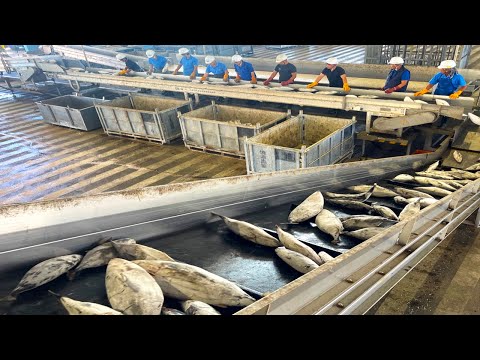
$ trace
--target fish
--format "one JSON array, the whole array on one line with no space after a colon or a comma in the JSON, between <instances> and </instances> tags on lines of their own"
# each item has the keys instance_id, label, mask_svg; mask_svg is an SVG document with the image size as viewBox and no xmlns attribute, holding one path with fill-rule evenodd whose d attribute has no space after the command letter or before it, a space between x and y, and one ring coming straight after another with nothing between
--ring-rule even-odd
<instances>
[{"instance_id":1,"label":"fish","mask_svg":"<svg viewBox=\"0 0 480 360\"><path fill-rule=\"evenodd\" d=\"M454 180L454 177L447 174L444 174L443 172L432 170L434 171L416 172L415 173L416 175L421 176L428 177L436 179L445 180Z\"/></svg>"},{"instance_id":2,"label":"fish","mask_svg":"<svg viewBox=\"0 0 480 360\"><path fill-rule=\"evenodd\" d=\"M454 169L452 168L449 172L453 177L463 179L475 180L480 177L477 175L479 174L468 172L470 171L466 171L458 169Z\"/></svg>"},{"instance_id":3,"label":"fish","mask_svg":"<svg viewBox=\"0 0 480 360\"><path fill-rule=\"evenodd\" d=\"M452 194L452 191L446 190L445 189L432 186L427 186L429 187L416 187L413 189L436 196L443 197Z\"/></svg>"},{"instance_id":4,"label":"fish","mask_svg":"<svg viewBox=\"0 0 480 360\"><path fill-rule=\"evenodd\" d=\"M428 169L427 167L426 172L429 172L434 170L439 166L440 162L439 160L435 162L428 166Z\"/></svg>"},{"instance_id":5,"label":"fish","mask_svg":"<svg viewBox=\"0 0 480 360\"><path fill-rule=\"evenodd\" d=\"M446 101L442 99L435 99L436 104L439 105L446 106L450 106L450 104Z\"/></svg>"},{"instance_id":6,"label":"fish","mask_svg":"<svg viewBox=\"0 0 480 360\"><path fill-rule=\"evenodd\" d=\"M188 301L182 301L181 304L182 308L185 312L186 315L221 315L221 313L219 312L211 306L210 305L200 301L190 300L186 300Z\"/></svg>"},{"instance_id":7,"label":"fish","mask_svg":"<svg viewBox=\"0 0 480 360\"><path fill-rule=\"evenodd\" d=\"M127 315L160 315L164 300L164 295L162 290L153 277L144 269L138 265L128 260L118 258L114 258L108 262L106 273L105 281L107 296L112 308ZM143 262L149 260L139 260Z\"/></svg>"},{"instance_id":8,"label":"fish","mask_svg":"<svg viewBox=\"0 0 480 360\"><path fill-rule=\"evenodd\" d=\"M353 231L347 231L343 232L343 234L362 240L367 240L372 237L384 231L385 229L386 228L370 227L366 227L368 228L364 228Z\"/></svg>"},{"instance_id":9,"label":"fish","mask_svg":"<svg viewBox=\"0 0 480 360\"><path fill-rule=\"evenodd\" d=\"M394 220L398 221L399 220L397 215L389 208L385 206L380 205L375 203L371 203L373 204L371 205L374 211L378 214L388 219Z\"/></svg>"},{"instance_id":10,"label":"fish","mask_svg":"<svg viewBox=\"0 0 480 360\"><path fill-rule=\"evenodd\" d=\"M453 153L453 157L456 162L461 163L463 161L463 157L461 153L456 150L454 150Z\"/></svg>"},{"instance_id":11,"label":"fish","mask_svg":"<svg viewBox=\"0 0 480 360\"><path fill-rule=\"evenodd\" d=\"M128 243L122 242L112 241L112 243L119 256L127 260L159 260L176 261L165 253L159 250L146 246L134 243Z\"/></svg>"},{"instance_id":12,"label":"fish","mask_svg":"<svg viewBox=\"0 0 480 360\"><path fill-rule=\"evenodd\" d=\"M465 170L470 171L475 171L480 170L480 163L475 163L477 164L474 164L466 168Z\"/></svg>"},{"instance_id":13,"label":"fish","mask_svg":"<svg viewBox=\"0 0 480 360\"><path fill-rule=\"evenodd\" d=\"M414 177L408 174L400 174L396 176L391 180L395 181L404 182L410 182L414 181Z\"/></svg>"},{"instance_id":14,"label":"fish","mask_svg":"<svg viewBox=\"0 0 480 360\"><path fill-rule=\"evenodd\" d=\"M408 189L399 187L396 187L395 190L397 193L406 198L418 197L429 198L434 198L431 195L417 190Z\"/></svg>"},{"instance_id":15,"label":"fish","mask_svg":"<svg viewBox=\"0 0 480 360\"><path fill-rule=\"evenodd\" d=\"M418 176L414 176L414 181L422 185L430 185L436 187L442 188L451 191L455 191L456 189L452 186L441 180L438 180L430 178Z\"/></svg>"},{"instance_id":16,"label":"fish","mask_svg":"<svg viewBox=\"0 0 480 360\"><path fill-rule=\"evenodd\" d=\"M176 309L163 306L161 311L161 315L186 315L185 313L181 311Z\"/></svg>"},{"instance_id":17,"label":"fish","mask_svg":"<svg viewBox=\"0 0 480 360\"><path fill-rule=\"evenodd\" d=\"M303 92L312 93L317 91L316 89L306 88L299 88L297 89L299 92Z\"/></svg>"},{"instance_id":18,"label":"fish","mask_svg":"<svg viewBox=\"0 0 480 360\"><path fill-rule=\"evenodd\" d=\"M367 191L362 193L350 194L344 194L328 192L325 192L325 196L329 198L343 199L346 200L355 200L363 202L369 199L370 197L373 193L377 185L376 183Z\"/></svg>"},{"instance_id":19,"label":"fish","mask_svg":"<svg viewBox=\"0 0 480 360\"><path fill-rule=\"evenodd\" d=\"M414 100L407 96L402 100L405 102L414 102Z\"/></svg>"},{"instance_id":20,"label":"fish","mask_svg":"<svg viewBox=\"0 0 480 360\"><path fill-rule=\"evenodd\" d=\"M276 225L276 230L280 241L283 246L290 250L295 251L302 254L306 256L315 262L320 265L323 263L322 261L315 252L312 248L295 238L295 236L281 229L279 225Z\"/></svg>"},{"instance_id":21,"label":"fish","mask_svg":"<svg viewBox=\"0 0 480 360\"><path fill-rule=\"evenodd\" d=\"M256 300L234 283L220 276L199 267L185 263L156 260L136 260L132 261L147 271L161 287L165 296L180 300L198 300L213 305L222 307L233 306L248 306Z\"/></svg>"},{"instance_id":22,"label":"fish","mask_svg":"<svg viewBox=\"0 0 480 360\"><path fill-rule=\"evenodd\" d=\"M375 227L388 227L393 225L397 223L397 221L386 218L381 216L361 215L356 215L347 217L340 219L345 229L350 231L352 230L356 230L364 228Z\"/></svg>"},{"instance_id":23,"label":"fish","mask_svg":"<svg viewBox=\"0 0 480 360\"><path fill-rule=\"evenodd\" d=\"M302 222L314 217L323 209L324 205L324 197L320 191L316 191L309 196L294 209L290 213L288 217L289 222L296 223Z\"/></svg>"},{"instance_id":24,"label":"fish","mask_svg":"<svg viewBox=\"0 0 480 360\"><path fill-rule=\"evenodd\" d=\"M333 257L324 251L320 251L318 254L318 256L322 259L323 263L325 263L329 261L334 259L334 257Z\"/></svg>"},{"instance_id":25,"label":"fish","mask_svg":"<svg viewBox=\"0 0 480 360\"><path fill-rule=\"evenodd\" d=\"M275 249L276 254L285 262L297 271L302 273L306 273L319 267L320 266L309 258L301 254L291 250L287 249L284 247L279 247Z\"/></svg>"},{"instance_id":26,"label":"fish","mask_svg":"<svg viewBox=\"0 0 480 360\"><path fill-rule=\"evenodd\" d=\"M407 220L415 216L419 213L421 208L420 205L420 201L418 200L413 202L406 205L404 209L400 212L399 216L398 216L400 221Z\"/></svg>"},{"instance_id":27,"label":"fish","mask_svg":"<svg viewBox=\"0 0 480 360\"><path fill-rule=\"evenodd\" d=\"M409 203L412 203L419 200L420 206L422 209L438 201L440 201L439 200L432 198L416 198L418 197L414 198L405 199L405 205Z\"/></svg>"},{"instance_id":28,"label":"fish","mask_svg":"<svg viewBox=\"0 0 480 360\"><path fill-rule=\"evenodd\" d=\"M270 87L271 90L280 91L292 91L296 90L292 88L287 86L283 86L279 87Z\"/></svg>"},{"instance_id":29,"label":"fish","mask_svg":"<svg viewBox=\"0 0 480 360\"><path fill-rule=\"evenodd\" d=\"M338 243L340 234L344 229L342 223L338 217L333 213L327 209L323 209L315 218L315 224L317 225L318 229L332 236L333 238L332 243Z\"/></svg>"},{"instance_id":30,"label":"fish","mask_svg":"<svg viewBox=\"0 0 480 360\"><path fill-rule=\"evenodd\" d=\"M111 308L107 306L95 303L90 302L86 302L75 300L64 296L60 296L60 302L70 315L123 315L122 313Z\"/></svg>"},{"instance_id":31,"label":"fish","mask_svg":"<svg viewBox=\"0 0 480 360\"><path fill-rule=\"evenodd\" d=\"M229 229L239 236L256 244L262 245L270 247L277 247L282 245L279 240L269 234L264 230L252 224L247 222L234 219L218 214L211 212L215 215L221 217Z\"/></svg>"},{"instance_id":32,"label":"fish","mask_svg":"<svg viewBox=\"0 0 480 360\"><path fill-rule=\"evenodd\" d=\"M357 98L357 96L352 94L347 94L349 95L345 95L345 97L356 98Z\"/></svg>"},{"instance_id":33,"label":"fish","mask_svg":"<svg viewBox=\"0 0 480 360\"><path fill-rule=\"evenodd\" d=\"M417 99L413 101L416 103L424 104L428 104L428 102L421 100Z\"/></svg>"},{"instance_id":34,"label":"fish","mask_svg":"<svg viewBox=\"0 0 480 360\"><path fill-rule=\"evenodd\" d=\"M107 265L110 260L119 256L118 255L111 241L109 241L97 246L87 252L78 266L74 270L70 276L72 280L76 273L84 269L97 267ZM126 238L122 239L115 240L118 244L122 243L129 244L135 244L135 239Z\"/></svg>"},{"instance_id":35,"label":"fish","mask_svg":"<svg viewBox=\"0 0 480 360\"><path fill-rule=\"evenodd\" d=\"M362 202L351 200L345 200L327 199L327 202L340 206L342 206L351 209L361 211L366 211L368 212L373 211L373 208L369 205Z\"/></svg>"},{"instance_id":36,"label":"fish","mask_svg":"<svg viewBox=\"0 0 480 360\"><path fill-rule=\"evenodd\" d=\"M398 194L391 190L381 186L377 185L374 189L372 196L377 197L392 197L392 198L398 195ZM356 192L366 192L370 189L372 185L357 185L355 186L347 187L347 189Z\"/></svg>"},{"instance_id":37,"label":"fish","mask_svg":"<svg viewBox=\"0 0 480 360\"><path fill-rule=\"evenodd\" d=\"M379 97L375 95L360 95L357 97L362 98L375 99Z\"/></svg>"},{"instance_id":38,"label":"fish","mask_svg":"<svg viewBox=\"0 0 480 360\"><path fill-rule=\"evenodd\" d=\"M474 124L479 125L480 125L480 117L472 113L468 113L468 117Z\"/></svg>"},{"instance_id":39,"label":"fish","mask_svg":"<svg viewBox=\"0 0 480 360\"><path fill-rule=\"evenodd\" d=\"M337 91L333 91L323 90L324 91L319 91L315 94L322 95L333 95L338 93Z\"/></svg>"},{"instance_id":40,"label":"fish","mask_svg":"<svg viewBox=\"0 0 480 360\"><path fill-rule=\"evenodd\" d=\"M21 293L34 289L51 281L66 273L77 265L82 260L82 255L76 254L69 255L64 255L48 259L37 264L27 271L18 284L12 291L9 296L13 300Z\"/></svg>"}]
</instances>

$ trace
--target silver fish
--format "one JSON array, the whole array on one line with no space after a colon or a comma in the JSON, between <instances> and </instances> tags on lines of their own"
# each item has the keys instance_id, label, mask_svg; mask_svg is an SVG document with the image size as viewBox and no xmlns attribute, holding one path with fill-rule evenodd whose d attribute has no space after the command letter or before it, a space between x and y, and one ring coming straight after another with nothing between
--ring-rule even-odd
<instances>
[{"instance_id":1,"label":"silver fish","mask_svg":"<svg viewBox=\"0 0 480 360\"><path fill-rule=\"evenodd\" d=\"M188 300L186 301L182 301L181 304L182 308L188 316L189 315L222 315L218 311L208 304L205 303L200 301L192 300Z\"/></svg>"},{"instance_id":2,"label":"silver fish","mask_svg":"<svg viewBox=\"0 0 480 360\"><path fill-rule=\"evenodd\" d=\"M398 195L398 194L389 189L385 188L381 186L377 185L374 190L372 195L375 197L392 197L392 198ZM372 185L355 185L357 186L353 186L346 188L349 190L362 193L362 192L366 192L370 189Z\"/></svg>"},{"instance_id":3,"label":"silver fish","mask_svg":"<svg viewBox=\"0 0 480 360\"><path fill-rule=\"evenodd\" d=\"M165 253L159 250L146 246L134 243L129 243L113 241L112 242L113 245L120 257L129 260L159 260L176 261Z\"/></svg>"},{"instance_id":4,"label":"silver fish","mask_svg":"<svg viewBox=\"0 0 480 360\"><path fill-rule=\"evenodd\" d=\"M323 263L330 261L334 259L334 257L333 257L324 251L320 251L318 254L318 256L322 259Z\"/></svg>"},{"instance_id":5,"label":"silver fish","mask_svg":"<svg viewBox=\"0 0 480 360\"><path fill-rule=\"evenodd\" d=\"M327 199L328 202L334 204L355 210L365 211L369 212L373 210L373 208L369 205L362 202L350 200L345 200Z\"/></svg>"},{"instance_id":6,"label":"silver fish","mask_svg":"<svg viewBox=\"0 0 480 360\"><path fill-rule=\"evenodd\" d=\"M405 208L400 212L399 217L400 221L406 220L411 218L415 216L419 213L421 209L419 200L412 202L405 206Z\"/></svg>"},{"instance_id":7,"label":"silver fish","mask_svg":"<svg viewBox=\"0 0 480 360\"><path fill-rule=\"evenodd\" d=\"M343 225L346 230L356 230L364 228L373 227L388 227L393 225L397 223L396 221L379 216L361 215L355 215L340 219Z\"/></svg>"},{"instance_id":8,"label":"silver fish","mask_svg":"<svg viewBox=\"0 0 480 360\"><path fill-rule=\"evenodd\" d=\"M296 270L302 273L306 273L320 266L309 258L301 254L291 250L287 249L284 247L279 247L274 250L278 256L289 265Z\"/></svg>"},{"instance_id":9,"label":"silver fish","mask_svg":"<svg viewBox=\"0 0 480 360\"><path fill-rule=\"evenodd\" d=\"M402 182L412 182L414 181L414 177L408 174L400 174L396 176L391 180Z\"/></svg>"},{"instance_id":10,"label":"silver fish","mask_svg":"<svg viewBox=\"0 0 480 360\"><path fill-rule=\"evenodd\" d=\"M324 205L324 197L320 191L316 191L309 196L293 210L290 213L288 217L289 222L298 223L307 220L316 216L323 209Z\"/></svg>"},{"instance_id":11,"label":"silver fish","mask_svg":"<svg viewBox=\"0 0 480 360\"><path fill-rule=\"evenodd\" d=\"M342 223L338 217L333 213L327 209L323 209L315 218L315 223L320 230L332 236L333 238L332 243L338 243L340 234L344 229Z\"/></svg>"},{"instance_id":12,"label":"silver fish","mask_svg":"<svg viewBox=\"0 0 480 360\"><path fill-rule=\"evenodd\" d=\"M389 219L398 221L399 220L397 215L389 208L385 206L380 205L373 203L372 202L372 206L375 212L384 217Z\"/></svg>"},{"instance_id":13,"label":"silver fish","mask_svg":"<svg viewBox=\"0 0 480 360\"><path fill-rule=\"evenodd\" d=\"M422 185L430 185L436 187L437 187L451 191L455 191L456 189L452 186L448 184L441 180L438 180L430 178L418 176L414 176L414 181Z\"/></svg>"},{"instance_id":14,"label":"silver fish","mask_svg":"<svg viewBox=\"0 0 480 360\"><path fill-rule=\"evenodd\" d=\"M163 306L161 311L161 315L186 315L185 313L181 311L176 309Z\"/></svg>"},{"instance_id":15,"label":"silver fish","mask_svg":"<svg viewBox=\"0 0 480 360\"><path fill-rule=\"evenodd\" d=\"M429 166L428 167L426 170L426 172L429 172L434 170L439 166L440 162L439 160L433 163Z\"/></svg>"},{"instance_id":16,"label":"silver fish","mask_svg":"<svg viewBox=\"0 0 480 360\"><path fill-rule=\"evenodd\" d=\"M377 184L375 184L367 191L362 193L352 194L344 194L328 192L325 192L325 196L329 198L341 199L346 200L354 200L363 202L369 199L370 197L373 193Z\"/></svg>"},{"instance_id":17,"label":"silver fish","mask_svg":"<svg viewBox=\"0 0 480 360\"><path fill-rule=\"evenodd\" d=\"M372 237L384 231L385 229L386 228L370 227L366 227L368 228L364 228L357 230L344 232L343 234L362 240L367 240Z\"/></svg>"},{"instance_id":18,"label":"silver fish","mask_svg":"<svg viewBox=\"0 0 480 360\"><path fill-rule=\"evenodd\" d=\"M433 198L434 197L430 195L417 190L408 189L399 187L396 187L395 190L397 193L406 198L419 197L429 198Z\"/></svg>"},{"instance_id":19,"label":"silver fish","mask_svg":"<svg viewBox=\"0 0 480 360\"><path fill-rule=\"evenodd\" d=\"M432 186L429 186L425 187L415 187L414 189L436 196L443 197L452 194L452 191L446 190L445 189Z\"/></svg>"},{"instance_id":20,"label":"silver fish","mask_svg":"<svg viewBox=\"0 0 480 360\"><path fill-rule=\"evenodd\" d=\"M111 308L107 306L95 303L89 302L85 302L74 300L70 298L64 296L59 299L61 303L70 315L123 315L122 313Z\"/></svg>"},{"instance_id":21,"label":"silver fish","mask_svg":"<svg viewBox=\"0 0 480 360\"><path fill-rule=\"evenodd\" d=\"M276 230L280 241L283 246L290 250L295 251L304 255L320 265L324 262L320 259L315 251L307 245L295 238L295 236L283 230L276 224Z\"/></svg>"},{"instance_id":22,"label":"silver fish","mask_svg":"<svg viewBox=\"0 0 480 360\"><path fill-rule=\"evenodd\" d=\"M445 180L452 180L455 178L454 177L444 173L445 172L438 171L432 170L434 171L422 172L415 172L415 174L419 176L428 177L436 179Z\"/></svg>"}]
</instances>

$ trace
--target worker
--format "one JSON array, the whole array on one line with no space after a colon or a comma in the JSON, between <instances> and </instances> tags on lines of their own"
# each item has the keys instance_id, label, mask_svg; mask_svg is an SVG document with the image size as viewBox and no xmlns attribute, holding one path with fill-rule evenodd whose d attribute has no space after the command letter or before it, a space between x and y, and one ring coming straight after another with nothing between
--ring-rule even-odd
<instances>
[{"instance_id":1,"label":"worker","mask_svg":"<svg viewBox=\"0 0 480 360\"><path fill-rule=\"evenodd\" d=\"M182 58L176 69L174 70L173 75L177 75L177 74L179 70L183 65L183 74L190 77L190 79L195 79L197 74L198 64L198 59L192 56L187 48L180 48L178 51L179 54L182 55Z\"/></svg>"},{"instance_id":2,"label":"worker","mask_svg":"<svg viewBox=\"0 0 480 360\"><path fill-rule=\"evenodd\" d=\"M329 82L329 87L334 87L343 88L344 91L349 92L350 88L348 84L347 77L345 71L342 67L338 66L338 59L335 57L331 57L326 60L326 66L313 82L307 85L307 88L311 88L318 85L318 84L323 77L326 76Z\"/></svg>"},{"instance_id":3,"label":"worker","mask_svg":"<svg viewBox=\"0 0 480 360\"><path fill-rule=\"evenodd\" d=\"M255 74L253 66L251 63L244 61L241 55L236 54L232 56L232 61L234 64L234 68L236 72L236 78L233 80L238 83L242 80L248 81L252 84L257 84L256 74Z\"/></svg>"},{"instance_id":4,"label":"worker","mask_svg":"<svg viewBox=\"0 0 480 360\"><path fill-rule=\"evenodd\" d=\"M386 93L389 94L393 92L405 92L407 88L408 84L410 80L410 71L404 66L404 62L403 58L399 57L392 57L388 63L391 65L391 69L387 76L385 84L381 89Z\"/></svg>"},{"instance_id":5,"label":"worker","mask_svg":"<svg viewBox=\"0 0 480 360\"><path fill-rule=\"evenodd\" d=\"M297 75L297 71L296 67L292 64L288 62L288 57L284 54L279 54L276 58L276 62L277 64L274 70L270 76L263 84L267 87L279 72L279 81L283 87L293 83Z\"/></svg>"},{"instance_id":6,"label":"worker","mask_svg":"<svg viewBox=\"0 0 480 360\"><path fill-rule=\"evenodd\" d=\"M448 95L452 99L457 99L464 90L466 89L467 85L465 80L461 74L459 74L456 68L456 64L454 60L443 60L438 67L440 70L429 82L429 84L422 90L415 93L414 96L420 96L426 94L435 84L439 84L438 85L434 92L434 95Z\"/></svg>"},{"instance_id":7,"label":"worker","mask_svg":"<svg viewBox=\"0 0 480 360\"><path fill-rule=\"evenodd\" d=\"M116 55L117 60L122 61L125 63L125 68L116 74L117 75L124 75L128 74L132 71L137 72L142 72L143 70L138 64L133 61L129 59L128 59L126 55L122 53L120 53Z\"/></svg>"},{"instance_id":8,"label":"worker","mask_svg":"<svg viewBox=\"0 0 480 360\"><path fill-rule=\"evenodd\" d=\"M147 70L148 75L150 75L154 72L158 73L160 72L164 73L168 71L168 61L165 57L157 55L154 50L150 49L146 51L146 56L148 57L149 67L148 72Z\"/></svg>"},{"instance_id":9,"label":"worker","mask_svg":"<svg viewBox=\"0 0 480 360\"><path fill-rule=\"evenodd\" d=\"M213 73L215 79L216 78L223 78L224 82L228 82L229 77L229 73L227 68L225 64L220 62L216 61L215 57L210 55L205 57L205 62L207 66L203 76L202 76L200 80L205 82L208 78L210 73Z\"/></svg>"}]
</instances>

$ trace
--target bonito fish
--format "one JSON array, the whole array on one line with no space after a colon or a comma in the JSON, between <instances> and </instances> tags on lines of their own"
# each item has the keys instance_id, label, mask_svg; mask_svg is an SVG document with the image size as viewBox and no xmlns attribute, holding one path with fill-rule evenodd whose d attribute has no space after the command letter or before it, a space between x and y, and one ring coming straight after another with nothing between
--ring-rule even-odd
<instances>
[{"instance_id":1,"label":"bonito fish","mask_svg":"<svg viewBox=\"0 0 480 360\"><path fill-rule=\"evenodd\" d=\"M333 238L332 243L338 243L340 234L344 229L342 223L338 217L333 213L327 209L323 209L315 218L315 223L320 230L332 236Z\"/></svg>"},{"instance_id":2,"label":"bonito fish","mask_svg":"<svg viewBox=\"0 0 480 360\"><path fill-rule=\"evenodd\" d=\"M296 223L302 222L314 217L323 209L324 205L324 197L320 191L317 191L309 196L292 211L290 213L288 217L289 222Z\"/></svg>"},{"instance_id":3,"label":"bonito fish","mask_svg":"<svg viewBox=\"0 0 480 360\"><path fill-rule=\"evenodd\" d=\"M309 258L301 254L291 250L287 249L284 247L279 247L275 249L276 254L285 262L296 270L302 273L306 273L320 266Z\"/></svg>"}]
</instances>

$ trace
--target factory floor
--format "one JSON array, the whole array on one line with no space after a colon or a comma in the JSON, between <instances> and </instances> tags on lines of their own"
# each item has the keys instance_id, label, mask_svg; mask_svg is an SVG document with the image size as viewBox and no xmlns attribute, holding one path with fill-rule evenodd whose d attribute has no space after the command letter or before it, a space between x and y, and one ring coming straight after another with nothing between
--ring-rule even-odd
<instances>
[{"instance_id":1,"label":"factory floor","mask_svg":"<svg viewBox=\"0 0 480 360\"><path fill-rule=\"evenodd\" d=\"M43 122L35 103L48 97L30 93L17 93L15 99L8 91L0 91L0 206L9 204L93 194L110 191L139 188L164 184L240 175L246 174L245 161L240 159L192 151L183 146L180 139L172 144L161 145L124 138L108 136L101 129L87 132L51 125ZM480 314L480 241L479 230L470 225L463 224L435 249L380 301L367 313L378 315L427 314Z\"/></svg>"}]
</instances>

